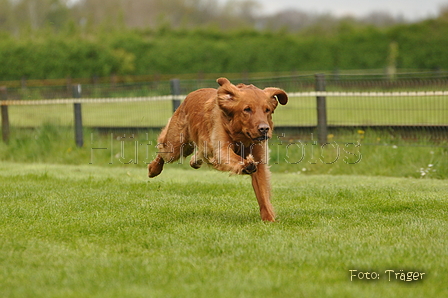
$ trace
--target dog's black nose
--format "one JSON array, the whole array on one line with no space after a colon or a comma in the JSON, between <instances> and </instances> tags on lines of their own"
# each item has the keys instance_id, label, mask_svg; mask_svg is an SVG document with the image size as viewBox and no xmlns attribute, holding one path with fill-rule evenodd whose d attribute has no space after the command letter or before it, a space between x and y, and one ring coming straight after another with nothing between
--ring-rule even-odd
<instances>
[{"instance_id":1,"label":"dog's black nose","mask_svg":"<svg viewBox=\"0 0 448 298\"><path fill-rule=\"evenodd\" d=\"M266 135L268 133L270 128L269 125L265 124L260 124L258 127L259 132L264 135Z\"/></svg>"}]
</instances>

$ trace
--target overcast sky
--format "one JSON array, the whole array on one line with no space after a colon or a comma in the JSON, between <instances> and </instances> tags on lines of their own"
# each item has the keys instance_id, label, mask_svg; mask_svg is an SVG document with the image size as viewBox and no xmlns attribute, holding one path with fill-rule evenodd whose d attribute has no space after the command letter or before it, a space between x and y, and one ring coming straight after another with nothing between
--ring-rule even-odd
<instances>
[{"instance_id":1,"label":"overcast sky","mask_svg":"<svg viewBox=\"0 0 448 298\"><path fill-rule=\"evenodd\" d=\"M268 13L291 8L309 12L322 13L331 13L336 16L343 16L347 15L362 16L374 11L383 11L388 12L395 16L401 15L409 20L414 20L436 16L441 5L448 6L448 0L255 0L262 5L263 13Z\"/></svg>"}]
</instances>

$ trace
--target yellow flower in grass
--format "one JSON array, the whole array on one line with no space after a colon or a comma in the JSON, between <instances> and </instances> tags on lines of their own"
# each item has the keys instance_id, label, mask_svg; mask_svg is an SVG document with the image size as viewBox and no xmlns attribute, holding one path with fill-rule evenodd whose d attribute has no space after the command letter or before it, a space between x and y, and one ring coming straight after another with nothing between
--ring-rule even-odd
<instances>
[{"instance_id":1,"label":"yellow flower in grass","mask_svg":"<svg viewBox=\"0 0 448 298\"><path fill-rule=\"evenodd\" d=\"M365 131L361 130L358 130L358 133L360 137L360 139L363 139L364 137Z\"/></svg>"}]
</instances>

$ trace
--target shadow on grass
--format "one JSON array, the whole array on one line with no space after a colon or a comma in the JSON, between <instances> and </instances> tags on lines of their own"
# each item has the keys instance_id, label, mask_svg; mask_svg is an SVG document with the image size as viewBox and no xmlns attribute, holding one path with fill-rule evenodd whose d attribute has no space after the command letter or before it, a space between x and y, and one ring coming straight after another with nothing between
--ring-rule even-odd
<instances>
[{"instance_id":1,"label":"shadow on grass","mask_svg":"<svg viewBox=\"0 0 448 298\"><path fill-rule=\"evenodd\" d=\"M255 208L251 213L236 212L232 210L213 210L209 209L187 210L183 211L180 218L183 223L193 223L202 224L207 223L211 224L222 225L243 226L252 225L259 222L262 222L257 209Z\"/></svg>"}]
</instances>

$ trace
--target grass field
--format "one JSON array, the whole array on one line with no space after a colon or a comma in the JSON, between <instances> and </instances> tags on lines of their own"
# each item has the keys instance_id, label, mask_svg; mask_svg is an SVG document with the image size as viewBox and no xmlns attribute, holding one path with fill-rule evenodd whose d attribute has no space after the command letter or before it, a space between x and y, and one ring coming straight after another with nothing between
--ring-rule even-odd
<instances>
[{"instance_id":1,"label":"grass field","mask_svg":"<svg viewBox=\"0 0 448 298\"><path fill-rule=\"evenodd\" d=\"M448 293L448 180L356 176L305 175L276 173L272 176L274 203L278 216L278 223L264 223L260 221L249 177L233 176L205 169L188 171L171 165L157 178L148 181L144 167L37 164L2 162L0 168L0 297L9 297L446 297ZM400 281L400 272L418 272L419 279L411 282ZM372 273L376 280L357 279L359 271ZM387 270L394 270L389 279Z\"/></svg>"},{"instance_id":2,"label":"grass field","mask_svg":"<svg viewBox=\"0 0 448 298\"><path fill-rule=\"evenodd\" d=\"M293 135L274 136L268 143L271 171L280 173L353 175L406 177L448 179L448 148L445 142L441 141L437 144L425 139L424 135L418 143L410 143L393 136L375 131L358 131L354 130L340 133L332 139L328 138L331 143L322 147L313 142L308 135L300 139ZM41 163L83 165L92 164L98 166L121 166L143 168L156 156L157 132L151 130L128 134L121 132L102 134L95 131L85 130L84 135L84 146L80 148L75 145L73 129L46 124L34 129L11 129L11 139L8 145L0 141L0 161L4 161L24 163ZM175 162L174 167L189 169L189 158Z\"/></svg>"},{"instance_id":3,"label":"grass field","mask_svg":"<svg viewBox=\"0 0 448 298\"><path fill-rule=\"evenodd\" d=\"M447 125L448 101L446 97L438 96L420 97L327 97L327 116L329 125ZM82 105L83 117L83 124L88 127L160 127L165 125L172 112L172 106L171 101L158 101L154 102L91 103L86 103ZM16 127L34 127L47 123L66 126L73 125L73 105L67 104L60 104L56 105L20 106L11 106L9 110L11 126ZM274 120L277 126L312 126L317 124L316 107L316 97L292 97L286 106L281 106L275 111Z\"/></svg>"}]
</instances>

